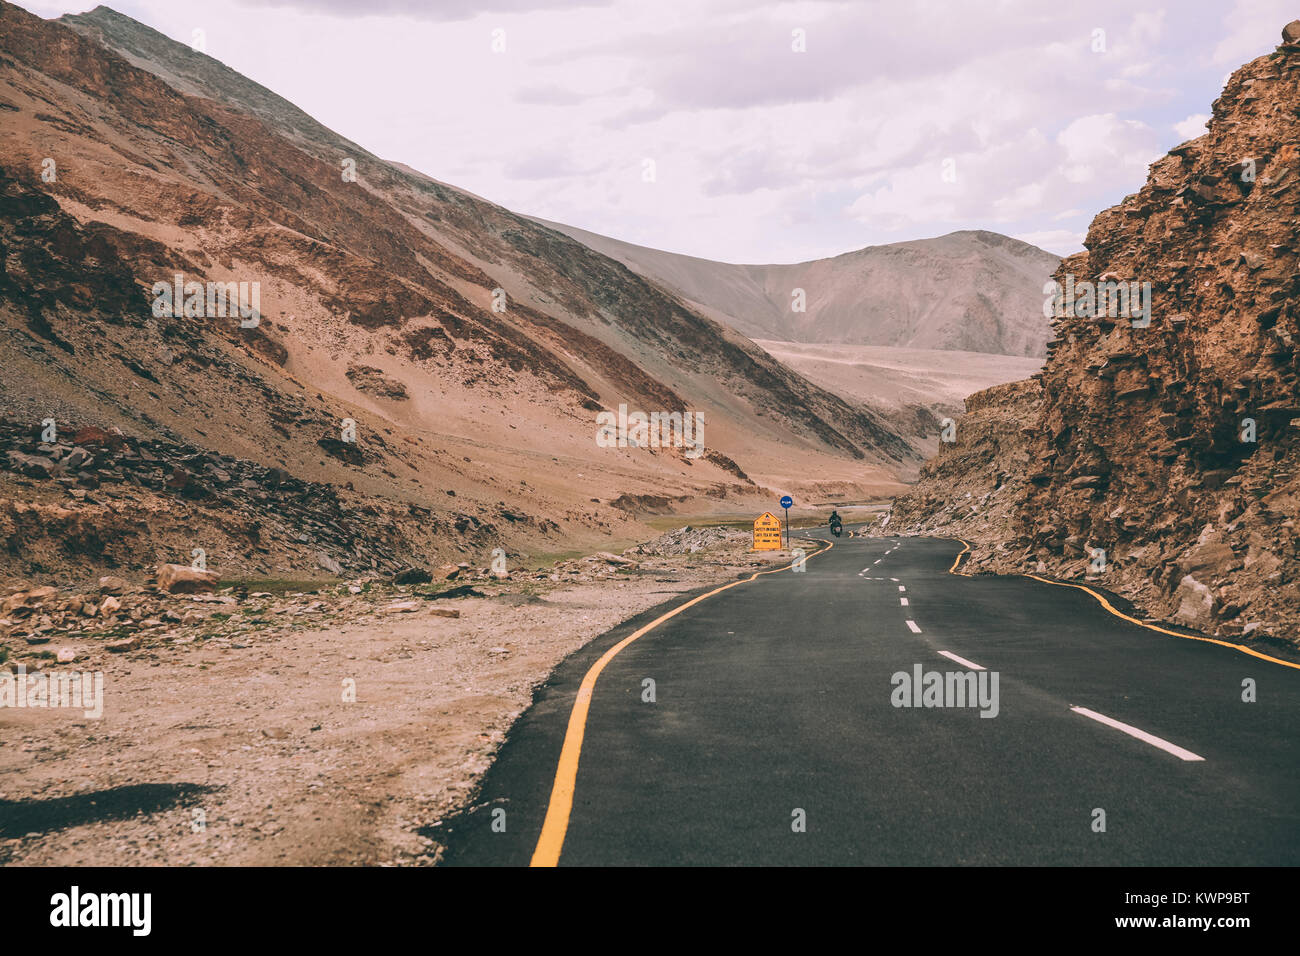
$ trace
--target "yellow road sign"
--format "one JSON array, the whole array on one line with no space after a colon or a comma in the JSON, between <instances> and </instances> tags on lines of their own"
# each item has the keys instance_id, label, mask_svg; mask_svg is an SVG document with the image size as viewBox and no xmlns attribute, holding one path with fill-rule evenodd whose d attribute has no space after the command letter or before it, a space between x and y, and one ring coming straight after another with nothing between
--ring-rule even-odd
<instances>
[{"instance_id":1,"label":"yellow road sign","mask_svg":"<svg viewBox=\"0 0 1300 956\"><path fill-rule=\"evenodd\" d=\"M782 549L781 530L781 520L768 512L767 511L753 522L753 550L778 550Z\"/></svg>"}]
</instances>

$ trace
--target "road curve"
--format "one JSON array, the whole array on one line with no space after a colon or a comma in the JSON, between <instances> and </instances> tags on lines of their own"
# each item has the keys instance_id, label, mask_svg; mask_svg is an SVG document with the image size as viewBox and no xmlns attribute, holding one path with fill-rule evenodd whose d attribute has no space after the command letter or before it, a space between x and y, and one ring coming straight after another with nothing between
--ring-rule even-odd
<instances>
[{"instance_id":1,"label":"road curve","mask_svg":"<svg viewBox=\"0 0 1300 956\"><path fill-rule=\"evenodd\" d=\"M680 598L626 622L563 662L512 730L470 810L430 831L447 846L446 865L883 865L1244 865L1300 863L1300 671L1222 646L1158 634L1115 616L1087 593L1028 578L950 574L962 544L941 539L851 537L807 561L805 572L762 575L709 597L651 628L607 660L590 690L572 795L556 840L556 813L539 843L583 680L603 654L683 602ZM984 683L985 705L903 706L902 692L933 671L950 693ZM1255 701L1242 700L1246 680L1254 681Z\"/></svg>"}]
</instances>

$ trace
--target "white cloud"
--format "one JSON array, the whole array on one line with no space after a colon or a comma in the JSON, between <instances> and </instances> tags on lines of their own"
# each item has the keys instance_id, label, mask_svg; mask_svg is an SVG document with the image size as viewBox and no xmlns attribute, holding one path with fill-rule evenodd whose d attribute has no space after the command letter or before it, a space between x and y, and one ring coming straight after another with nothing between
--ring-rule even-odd
<instances>
[{"instance_id":1,"label":"white cloud","mask_svg":"<svg viewBox=\"0 0 1300 956\"><path fill-rule=\"evenodd\" d=\"M1271 49L1288 16L1271 0L1240 0L1227 15L1212 0L1190 0L1175 7L1156 0L1095 0L1083 10L1031 0L838 3L771 0L600 0L491 0L485 8L460 0L430 14L409 0L357 6L337 0L285 0L261 9L243 0L115 0L114 7L184 42L200 24L207 30L209 54L286 97L328 126L372 150L513 209L661 248L730 261L795 261L878 243L980 227L1025 235L1080 234L1091 215L1142 185L1147 163L1181 140L1182 127L1207 110L1223 68ZM807 29L808 53L790 50L792 28ZM507 53L491 53L491 30L506 30ZM648 157L657 163L657 182L641 182L641 162ZM1093 52L1093 29L1107 32L1107 51ZM944 158L956 162L957 182L942 181ZM50 16L59 0L28 0Z\"/></svg>"},{"instance_id":2,"label":"white cloud","mask_svg":"<svg viewBox=\"0 0 1300 956\"><path fill-rule=\"evenodd\" d=\"M1026 242L1053 253L1063 258L1084 249L1083 242L1087 233L1059 229L1019 233L1012 237Z\"/></svg>"},{"instance_id":3,"label":"white cloud","mask_svg":"<svg viewBox=\"0 0 1300 956\"><path fill-rule=\"evenodd\" d=\"M1234 69L1242 63L1271 51L1281 42L1281 27L1300 15L1293 0L1236 0L1231 10L1218 16L1224 31L1212 54L1212 61L1217 65Z\"/></svg>"},{"instance_id":4,"label":"white cloud","mask_svg":"<svg viewBox=\"0 0 1300 956\"><path fill-rule=\"evenodd\" d=\"M1172 125L1174 130L1183 140L1190 140L1198 137L1206 131L1206 124L1210 118L1210 114L1198 113L1189 116L1185 119Z\"/></svg>"},{"instance_id":5,"label":"white cloud","mask_svg":"<svg viewBox=\"0 0 1300 956\"><path fill-rule=\"evenodd\" d=\"M1150 127L1138 120L1121 120L1113 113L1083 116L1074 120L1057 135L1057 142L1064 150L1066 164L1113 167L1120 164L1132 164L1138 156L1144 156L1154 151L1155 138Z\"/></svg>"}]
</instances>

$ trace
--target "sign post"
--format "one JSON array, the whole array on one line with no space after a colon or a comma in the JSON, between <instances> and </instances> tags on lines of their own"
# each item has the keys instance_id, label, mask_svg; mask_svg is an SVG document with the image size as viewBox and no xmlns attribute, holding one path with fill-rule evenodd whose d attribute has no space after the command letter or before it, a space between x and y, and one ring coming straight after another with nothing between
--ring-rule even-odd
<instances>
[{"instance_id":1,"label":"sign post","mask_svg":"<svg viewBox=\"0 0 1300 956\"><path fill-rule=\"evenodd\" d=\"M789 517L788 513L789 509L793 504L792 496L786 495L780 499L780 504L784 510L785 514L785 537L787 550L789 546Z\"/></svg>"},{"instance_id":2,"label":"sign post","mask_svg":"<svg viewBox=\"0 0 1300 956\"><path fill-rule=\"evenodd\" d=\"M753 550L781 550L782 533L781 520L769 512L765 513L755 520L753 524Z\"/></svg>"}]
</instances>

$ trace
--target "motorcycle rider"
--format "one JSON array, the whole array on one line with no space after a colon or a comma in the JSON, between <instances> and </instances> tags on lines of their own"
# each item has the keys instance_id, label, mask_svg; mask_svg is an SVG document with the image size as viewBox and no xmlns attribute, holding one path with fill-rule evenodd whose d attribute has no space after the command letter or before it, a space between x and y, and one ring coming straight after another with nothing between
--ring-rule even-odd
<instances>
[{"instance_id":1,"label":"motorcycle rider","mask_svg":"<svg viewBox=\"0 0 1300 956\"><path fill-rule=\"evenodd\" d=\"M842 525L842 520L837 511L833 510L829 520L829 525L833 528L838 525Z\"/></svg>"}]
</instances>

